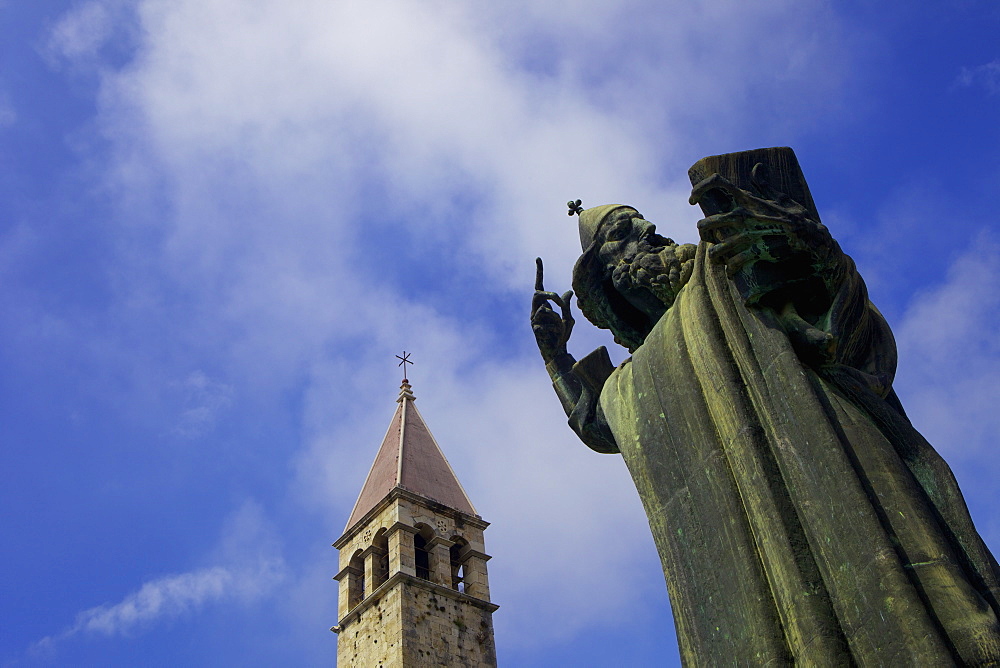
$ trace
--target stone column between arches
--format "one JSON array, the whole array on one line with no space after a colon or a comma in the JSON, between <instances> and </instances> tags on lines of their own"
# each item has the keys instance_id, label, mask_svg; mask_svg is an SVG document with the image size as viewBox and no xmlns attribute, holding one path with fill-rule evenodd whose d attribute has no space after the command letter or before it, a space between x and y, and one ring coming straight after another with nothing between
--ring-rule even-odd
<instances>
[{"instance_id":1,"label":"stone column between arches","mask_svg":"<svg viewBox=\"0 0 1000 668\"><path fill-rule=\"evenodd\" d=\"M486 562L492 557L467 545L460 554L464 570L465 594L481 600L490 601L490 594Z\"/></svg>"},{"instance_id":2,"label":"stone column between arches","mask_svg":"<svg viewBox=\"0 0 1000 668\"><path fill-rule=\"evenodd\" d=\"M389 577L398 572L413 576L416 575L414 542L413 537L418 532L416 528L396 522L388 531L389 561Z\"/></svg>"},{"instance_id":3,"label":"stone column between arches","mask_svg":"<svg viewBox=\"0 0 1000 668\"><path fill-rule=\"evenodd\" d=\"M450 588L452 587L450 549L454 542L436 535L427 544L427 549L430 555L431 577L431 581L437 584Z\"/></svg>"}]
</instances>

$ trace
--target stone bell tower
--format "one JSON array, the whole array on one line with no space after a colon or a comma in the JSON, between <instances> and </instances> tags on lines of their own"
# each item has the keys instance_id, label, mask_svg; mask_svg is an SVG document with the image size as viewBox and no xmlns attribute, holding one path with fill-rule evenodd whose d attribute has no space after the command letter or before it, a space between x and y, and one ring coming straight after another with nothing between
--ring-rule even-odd
<instances>
[{"instance_id":1,"label":"stone bell tower","mask_svg":"<svg viewBox=\"0 0 1000 668\"><path fill-rule=\"evenodd\" d=\"M416 407L410 385L404 377L395 412L343 534L333 545L339 550L339 573L333 578L339 582L338 624L331 629L338 634L338 667L381 668L436 666L496 667L492 614L498 607L490 602L483 531L489 524L480 518Z\"/></svg>"}]
</instances>

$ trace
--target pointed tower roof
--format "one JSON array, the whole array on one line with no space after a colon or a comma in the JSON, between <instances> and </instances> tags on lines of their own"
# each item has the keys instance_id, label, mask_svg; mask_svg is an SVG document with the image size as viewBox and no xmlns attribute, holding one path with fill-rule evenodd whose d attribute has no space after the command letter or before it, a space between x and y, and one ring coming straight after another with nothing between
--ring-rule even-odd
<instances>
[{"instance_id":1,"label":"pointed tower roof","mask_svg":"<svg viewBox=\"0 0 1000 668\"><path fill-rule=\"evenodd\" d=\"M470 515L479 516L443 453L414 404L415 398L405 377L401 386L397 408L347 524L347 530L361 519L396 487L400 487Z\"/></svg>"}]
</instances>

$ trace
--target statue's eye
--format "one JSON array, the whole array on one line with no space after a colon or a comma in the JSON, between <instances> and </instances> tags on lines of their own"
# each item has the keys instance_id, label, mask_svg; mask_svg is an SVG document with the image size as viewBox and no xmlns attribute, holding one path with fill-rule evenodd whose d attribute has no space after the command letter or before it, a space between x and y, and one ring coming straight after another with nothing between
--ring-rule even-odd
<instances>
[{"instance_id":1,"label":"statue's eye","mask_svg":"<svg viewBox=\"0 0 1000 668\"><path fill-rule=\"evenodd\" d=\"M629 222L623 222L615 225L609 230L606 237L608 241L618 241L627 236L630 226Z\"/></svg>"}]
</instances>

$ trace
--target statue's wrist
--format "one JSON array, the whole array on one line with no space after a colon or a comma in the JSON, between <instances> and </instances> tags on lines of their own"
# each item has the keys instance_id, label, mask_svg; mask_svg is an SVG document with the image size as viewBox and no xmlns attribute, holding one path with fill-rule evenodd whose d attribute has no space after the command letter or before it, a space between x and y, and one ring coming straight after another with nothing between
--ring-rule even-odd
<instances>
[{"instance_id":1,"label":"statue's wrist","mask_svg":"<svg viewBox=\"0 0 1000 668\"><path fill-rule=\"evenodd\" d=\"M552 378L553 377L566 374L571 372L573 365L576 361L574 357L564 350L564 351L554 354L546 363L546 368Z\"/></svg>"}]
</instances>

